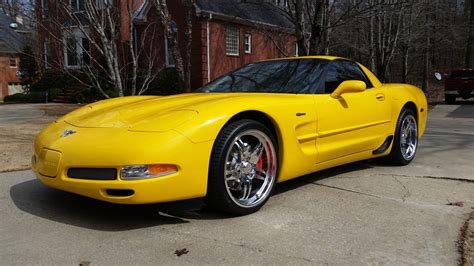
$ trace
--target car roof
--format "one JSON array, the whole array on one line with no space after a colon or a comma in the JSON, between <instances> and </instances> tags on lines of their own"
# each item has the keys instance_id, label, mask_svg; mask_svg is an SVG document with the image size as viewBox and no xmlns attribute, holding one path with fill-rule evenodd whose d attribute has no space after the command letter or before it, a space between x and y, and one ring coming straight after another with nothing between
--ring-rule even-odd
<instances>
[{"instance_id":1,"label":"car roof","mask_svg":"<svg viewBox=\"0 0 474 266\"><path fill-rule=\"evenodd\" d=\"M332 56L319 55L317 56L298 56L279 58L269 59L258 61L261 62L273 61L284 60L293 60L298 59L296 60L303 59L320 59L327 60L331 61L339 59L353 61L342 57Z\"/></svg>"}]
</instances>

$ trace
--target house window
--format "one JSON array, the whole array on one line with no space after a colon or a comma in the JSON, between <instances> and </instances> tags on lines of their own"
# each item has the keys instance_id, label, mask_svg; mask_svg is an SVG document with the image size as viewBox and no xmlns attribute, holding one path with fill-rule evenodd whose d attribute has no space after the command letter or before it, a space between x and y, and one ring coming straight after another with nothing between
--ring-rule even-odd
<instances>
[{"instance_id":1,"label":"house window","mask_svg":"<svg viewBox=\"0 0 474 266\"><path fill-rule=\"evenodd\" d=\"M112 4L112 0L96 0L96 3L97 9L104 9L110 7Z\"/></svg>"},{"instance_id":2,"label":"house window","mask_svg":"<svg viewBox=\"0 0 474 266\"><path fill-rule=\"evenodd\" d=\"M49 69L51 66L52 57L51 56L51 49L49 41L45 41L44 44L44 56L45 68Z\"/></svg>"},{"instance_id":3,"label":"house window","mask_svg":"<svg viewBox=\"0 0 474 266\"><path fill-rule=\"evenodd\" d=\"M71 34L66 37L64 41L64 47L65 45L64 54L65 68L77 68L83 65L89 65L91 57L90 56L90 42L83 34L79 29L72 34Z\"/></svg>"},{"instance_id":4,"label":"house window","mask_svg":"<svg viewBox=\"0 0 474 266\"><path fill-rule=\"evenodd\" d=\"M85 9L85 5L84 0L70 0L70 4L72 11L76 12L79 11L84 11Z\"/></svg>"},{"instance_id":5,"label":"house window","mask_svg":"<svg viewBox=\"0 0 474 266\"><path fill-rule=\"evenodd\" d=\"M89 39L85 38L82 38L81 43L82 41L82 48L81 52L82 58L81 56L82 61L81 63L85 65L90 65L90 43Z\"/></svg>"},{"instance_id":6,"label":"house window","mask_svg":"<svg viewBox=\"0 0 474 266\"><path fill-rule=\"evenodd\" d=\"M165 38L165 53L166 67L175 67L175 62L173 52L174 45L171 39ZM171 29L172 33L177 40L178 37L178 26L176 22L175 21L171 21L169 25Z\"/></svg>"},{"instance_id":7,"label":"house window","mask_svg":"<svg viewBox=\"0 0 474 266\"><path fill-rule=\"evenodd\" d=\"M9 60L9 64L10 68L17 68L18 64L17 66L17 58L14 56L10 56Z\"/></svg>"},{"instance_id":8,"label":"house window","mask_svg":"<svg viewBox=\"0 0 474 266\"><path fill-rule=\"evenodd\" d=\"M226 30L226 54L229 55L238 56L239 54L239 38L240 32L239 28L232 26L228 26Z\"/></svg>"},{"instance_id":9,"label":"house window","mask_svg":"<svg viewBox=\"0 0 474 266\"><path fill-rule=\"evenodd\" d=\"M252 35L250 34L245 34L244 43L245 53L247 54L251 54L252 50Z\"/></svg>"},{"instance_id":10,"label":"house window","mask_svg":"<svg viewBox=\"0 0 474 266\"><path fill-rule=\"evenodd\" d=\"M165 54L166 60L166 67L175 67L175 63L173 53L173 46L171 41L166 38L165 39L165 50L166 56Z\"/></svg>"},{"instance_id":11,"label":"house window","mask_svg":"<svg viewBox=\"0 0 474 266\"><path fill-rule=\"evenodd\" d=\"M44 19L44 17L45 17L48 10L48 1L50 0L41 0L41 13Z\"/></svg>"},{"instance_id":12,"label":"house window","mask_svg":"<svg viewBox=\"0 0 474 266\"><path fill-rule=\"evenodd\" d=\"M76 41L77 40L73 37L69 37L67 38L66 39L66 58L65 56L66 61L66 63L65 61L67 67L76 67L79 65L78 62L78 56L77 58L78 51Z\"/></svg>"},{"instance_id":13,"label":"house window","mask_svg":"<svg viewBox=\"0 0 474 266\"><path fill-rule=\"evenodd\" d=\"M275 5L280 6L286 8L288 7L288 0L274 0Z\"/></svg>"}]
</instances>

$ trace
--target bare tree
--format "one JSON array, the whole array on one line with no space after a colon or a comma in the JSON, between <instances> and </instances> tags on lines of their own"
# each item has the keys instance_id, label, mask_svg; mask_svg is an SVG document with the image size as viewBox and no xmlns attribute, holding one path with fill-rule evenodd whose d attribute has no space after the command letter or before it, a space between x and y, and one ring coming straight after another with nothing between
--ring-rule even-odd
<instances>
[{"instance_id":1,"label":"bare tree","mask_svg":"<svg viewBox=\"0 0 474 266\"><path fill-rule=\"evenodd\" d=\"M178 74L181 85L186 93L191 91L191 59L192 37L192 19L194 12L194 0L183 0L184 12L184 50L180 49L180 47L177 34L173 28L171 15L170 14L166 0L154 0L155 6L158 12L158 16L168 42L172 49L176 70Z\"/></svg>"},{"instance_id":2,"label":"bare tree","mask_svg":"<svg viewBox=\"0 0 474 266\"><path fill-rule=\"evenodd\" d=\"M23 3L21 0L0 0L0 9L2 9L6 14L12 18L16 18L17 16L21 14L21 11Z\"/></svg>"},{"instance_id":3,"label":"bare tree","mask_svg":"<svg viewBox=\"0 0 474 266\"><path fill-rule=\"evenodd\" d=\"M84 86L90 88L96 88L106 98L129 95L140 95L146 92L163 67L158 62L158 50L150 44L156 42L158 35L158 24L150 21L139 35L134 20L135 12L142 1L134 0L128 0L125 5L119 5L107 0L96 1L92 0L84 0L84 6L71 6L70 1L56 1L56 11L58 16L48 18L44 20L38 20L38 26L41 30L46 32L51 42L55 42L57 47L65 46L65 57L75 62L73 68L66 66L61 58L57 63L65 73L69 74L72 78Z\"/></svg>"},{"instance_id":4,"label":"bare tree","mask_svg":"<svg viewBox=\"0 0 474 266\"><path fill-rule=\"evenodd\" d=\"M303 55L330 54L330 47L331 43L330 38L332 30L352 22L356 18L361 16L369 12L371 7L366 4L367 0L352 0L348 1L332 0L288 0L288 5L282 8L294 25L294 33L297 39L300 52Z\"/></svg>"}]
</instances>

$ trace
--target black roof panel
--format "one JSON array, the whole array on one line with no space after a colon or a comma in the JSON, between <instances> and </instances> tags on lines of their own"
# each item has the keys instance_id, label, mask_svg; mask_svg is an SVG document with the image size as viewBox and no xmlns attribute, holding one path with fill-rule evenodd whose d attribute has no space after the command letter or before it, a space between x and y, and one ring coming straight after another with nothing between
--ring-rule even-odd
<instances>
[{"instance_id":1,"label":"black roof panel","mask_svg":"<svg viewBox=\"0 0 474 266\"><path fill-rule=\"evenodd\" d=\"M232 0L197 0L196 5L201 11L220 14L227 16L260 23L272 25L280 27L292 29L293 25L284 11L272 3L267 2Z\"/></svg>"}]
</instances>

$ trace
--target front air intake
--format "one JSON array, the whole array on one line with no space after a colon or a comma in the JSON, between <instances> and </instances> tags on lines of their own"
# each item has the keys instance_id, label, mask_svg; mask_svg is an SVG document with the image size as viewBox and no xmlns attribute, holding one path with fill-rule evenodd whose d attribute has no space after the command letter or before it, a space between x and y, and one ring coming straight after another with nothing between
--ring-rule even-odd
<instances>
[{"instance_id":1,"label":"front air intake","mask_svg":"<svg viewBox=\"0 0 474 266\"><path fill-rule=\"evenodd\" d=\"M97 180L116 180L117 178L117 169L113 168L72 168L68 170L67 175L70 178L76 179Z\"/></svg>"}]
</instances>

